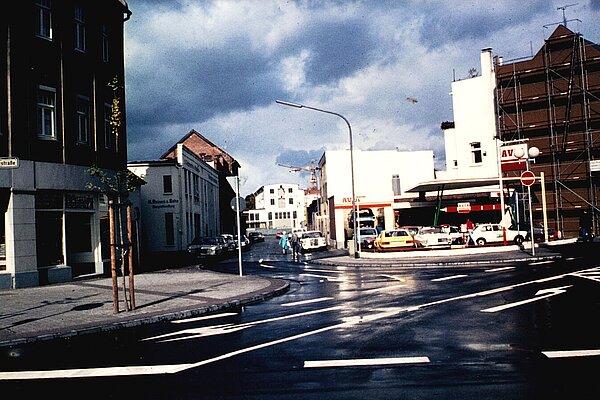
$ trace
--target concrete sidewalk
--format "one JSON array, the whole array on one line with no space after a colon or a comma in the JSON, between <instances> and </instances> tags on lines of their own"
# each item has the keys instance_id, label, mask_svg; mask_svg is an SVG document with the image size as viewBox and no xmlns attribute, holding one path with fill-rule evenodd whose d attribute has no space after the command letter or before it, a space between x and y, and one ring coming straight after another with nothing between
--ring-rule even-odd
<instances>
[{"instance_id":1,"label":"concrete sidewalk","mask_svg":"<svg viewBox=\"0 0 600 400\"><path fill-rule=\"evenodd\" d=\"M145 324L184 318L209 312L257 302L287 291L290 284L284 280L253 276L240 276L203 270L198 265L136 275L134 279L136 310L125 311L122 277L119 277L119 313L113 312L112 283L111 278L99 278L75 281L69 283L11 290L0 290L0 347L45 340L113 330Z\"/></svg>"}]
</instances>

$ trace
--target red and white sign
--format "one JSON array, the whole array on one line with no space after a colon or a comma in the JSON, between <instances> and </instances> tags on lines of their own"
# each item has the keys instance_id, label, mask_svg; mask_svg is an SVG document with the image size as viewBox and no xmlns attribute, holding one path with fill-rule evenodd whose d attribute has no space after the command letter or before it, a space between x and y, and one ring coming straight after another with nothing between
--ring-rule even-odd
<instances>
[{"instance_id":1,"label":"red and white sign","mask_svg":"<svg viewBox=\"0 0 600 400\"><path fill-rule=\"evenodd\" d=\"M502 172L513 171L523 171L527 169L528 148L526 143L518 143L520 144L504 145L500 147L500 152L501 168Z\"/></svg>"},{"instance_id":2,"label":"red and white sign","mask_svg":"<svg viewBox=\"0 0 600 400\"><path fill-rule=\"evenodd\" d=\"M492 211L501 210L501 204L484 204L482 205L469 205L469 212L488 211ZM460 203L456 206L448 206L441 209L441 211L446 212L451 212L466 213L464 206L459 209L459 205L465 203Z\"/></svg>"},{"instance_id":3,"label":"red and white sign","mask_svg":"<svg viewBox=\"0 0 600 400\"><path fill-rule=\"evenodd\" d=\"M471 206L469 202L463 202L457 204L457 212L460 213L469 213L471 210Z\"/></svg>"},{"instance_id":4,"label":"red and white sign","mask_svg":"<svg viewBox=\"0 0 600 400\"><path fill-rule=\"evenodd\" d=\"M526 186L530 186L534 184L536 178L533 172L529 171L524 171L521 175L520 179L522 184Z\"/></svg>"}]
</instances>

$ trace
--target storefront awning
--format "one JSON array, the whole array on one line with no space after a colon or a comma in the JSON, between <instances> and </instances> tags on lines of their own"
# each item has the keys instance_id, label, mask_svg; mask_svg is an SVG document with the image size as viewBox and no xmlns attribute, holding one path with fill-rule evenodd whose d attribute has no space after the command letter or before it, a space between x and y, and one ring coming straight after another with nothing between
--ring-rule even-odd
<instances>
[{"instance_id":1,"label":"storefront awning","mask_svg":"<svg viewBox=\"0 0 600 400\"><path fill-rule=\"evenodd\" d=\"M406 191L412 193L437 191L443 189L444 191L448 190L459 189L473 188L489 186L499 186L499 181L498 177L492 177L490 178L473 178L465 179L443 180L438 180L423 182L416 186ZM506 177L502 179L505 184L520 180L520 177Z\"/></svg>"}]
</instances>

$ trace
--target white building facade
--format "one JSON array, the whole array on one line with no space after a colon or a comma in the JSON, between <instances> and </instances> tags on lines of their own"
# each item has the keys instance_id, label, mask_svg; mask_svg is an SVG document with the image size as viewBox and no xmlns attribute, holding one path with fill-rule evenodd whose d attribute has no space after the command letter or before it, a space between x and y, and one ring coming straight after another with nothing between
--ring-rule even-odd
<instances>
[{"instance_id":1,"label":"white building facade","mask_svg":"<svg viewBox=\"0 0 600 400\"><path fill-rule=\"evenodd\" d=\"M255 209L245 211L247 228L251 230L274 231L280 231L306 227L306 217L305 194L304 190L299 188L299 184L289 184L281 183L266 185L260 188L254 193L255 201Z\"/></svg>"},{"instance_id":2,"label":"white building facade","mask_svg":"<svg viewBox=\"0 0 600 400\"><path fill-rule=\"evenodd\" d=\"M395 214L401 203L399 199L415 198L418 194L405 192L420 182L434 179L434 151L405 151L391 150L369 151L353 150L355 199L358 209L371 208L376 218L376 224L384 229L392 229L395 225ZM328 240L330 245L337 248L345 248L347 239L348 219L352 209L352 179L350 157L350 151L345 150L326 151L319 161L321 198L320 207L319 228Z\"/></svg>"},{"instance_id":3,"label":"white building facade","mask_svg":"<svg viewBox=\"0 0 600 400\"><path fill-rule=\"evenodd\" d=\"M443 125L446 157L446 171L438 171L438 179L445 179L488 178L498 176L498 162L496 134L495 109L495 90L496 80L491 49L483 49L480 54L481 66L481 75L452 82L453 123L448 128Z\"/></svg>"},{"instance_id":4,"label":"white building facade","mask_svg":"<svg viewBox=\"0 0 600 400\"><path fill-rule=\"evenodd\" d=\"M141 231L141 249L146 258L168 254L185 252L189 243L197 236L216 236L220 234L219 197L219 184L218 173L209 165L182 144L178 144L176 150L176 158L171 158L152 161L128 162L128 169L147 182L140 190L140 203L134 205L139 207Z\"/></svg>"}]
</instances>

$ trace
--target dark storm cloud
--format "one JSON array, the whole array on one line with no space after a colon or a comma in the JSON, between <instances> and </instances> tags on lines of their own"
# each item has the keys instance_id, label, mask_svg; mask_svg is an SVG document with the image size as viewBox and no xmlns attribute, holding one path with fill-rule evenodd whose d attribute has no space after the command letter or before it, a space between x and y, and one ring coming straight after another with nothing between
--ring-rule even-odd
<instances>
[{"instance_id":1,"label":"dark storm cloud","mask_svg":"<svg viewBox=\"0 0 600 400\"><path fill-rule=\"evenodd\" d=\"M277 164L281 164L287 166L301 167L310 166L310 161L313 160L316 166L325 150L325 148L319 148L321 149L307 151L305 150L286 150L282 152L277 156L276 161Z\"/></svg>"},{"instance_id":2,"label":"dark storm cloud","mask_svg":"<svg viewBox=\"0 0 600 400\"><path fill-rule=\"evenodd\" d=\"M424 6L420 6L417 13L423 16L422 36L429 45L434 47L457 41L488 38L496 32L508 28L513 25L524 24L534 19L539 13L546 12L552 7L547 0L517 1L501 1L497 2L473 0L469 1L438 3L434 7L425 2L421 2Z\"/></svg>"}]
</instances>

